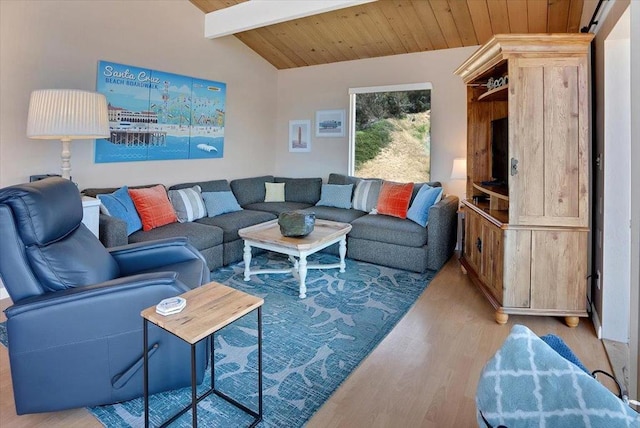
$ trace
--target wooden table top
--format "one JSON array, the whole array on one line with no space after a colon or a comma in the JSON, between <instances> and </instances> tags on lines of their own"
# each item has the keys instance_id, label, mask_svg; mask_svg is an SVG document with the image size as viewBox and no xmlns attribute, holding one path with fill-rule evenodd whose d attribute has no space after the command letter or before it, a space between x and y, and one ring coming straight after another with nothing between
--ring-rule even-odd
<instances>
[{"instance_id":1,"label":"wooden table top","mask_svg":"<svg viewBox=\"0 0 640 428\"><path fill-rule=\"evenodd\" d=\"M298 250L308 250L345 235L353 228L350 224L318 219L315 222L314 229L310 234L303 237L286 237L281 234L277 219L238 230L239 236L246 240L278 245L289 248L294 248Z\"/></svg>"},{"instance_id":2,"label":"wooden table top","mask_svg":"<svg viewBox=\"0 0 640 428\"><path fill-rule=\"evenodd\" d=\"M179 295L187 300L186 307L179 313L166 316L156 313L155 305L140 312L142 317L179 337L189 343L194 344L264 304L264 300L259 298L216 282L211 282L200 287Z\"/></svg>"}]
</instances>

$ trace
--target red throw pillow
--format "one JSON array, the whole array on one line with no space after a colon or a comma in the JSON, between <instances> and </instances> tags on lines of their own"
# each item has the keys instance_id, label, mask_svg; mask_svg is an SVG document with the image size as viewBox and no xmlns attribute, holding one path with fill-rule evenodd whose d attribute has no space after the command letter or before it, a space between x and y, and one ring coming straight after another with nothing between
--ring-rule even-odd
<instances>
[{"instance_id":1,"label":"red throw pillow","mask_svg":"<svg viewBox=\"0 0 640 428\"><path fill-rule=\"evenodd\" d=\"M381 188L376 209L378 214L382 214L396 217L404 219L406 218L410 200L413 192L414 183L399 183L384 181Z\"/></svg>"},{"instance_id":2,"label":"red throw pillow","mask_svg":"<svg viewBox=\"0 0 640 428\"><path fill-rule=\"evenodd\" d=\"M143 230L146 231L171 223L177 222L177 216L169 199L165 187L161 185L148 188L134 189L129 188L128 190L133 202L142 222Z\"/></svg>"}]
</instances>

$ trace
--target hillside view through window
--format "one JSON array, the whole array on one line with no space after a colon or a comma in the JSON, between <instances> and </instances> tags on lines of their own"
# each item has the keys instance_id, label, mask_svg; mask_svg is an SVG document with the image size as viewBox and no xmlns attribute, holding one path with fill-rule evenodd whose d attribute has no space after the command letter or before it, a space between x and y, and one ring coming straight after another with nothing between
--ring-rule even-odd
<instances>
[{"instance_id":1,"label":"hillside view through window","mask_svg":"<svg viewBox=\"0 0 640 428\"><path fill-rule=\"evenodd\" d=\"M353 175L365 178L372 177L401 182L415 182L430 181L430 128L431 94L430 89L413 90L376 91L355 93L355 114L352 118L355 123L355 140L352 144L353 168Z\"/></svg>"}]
</instances>

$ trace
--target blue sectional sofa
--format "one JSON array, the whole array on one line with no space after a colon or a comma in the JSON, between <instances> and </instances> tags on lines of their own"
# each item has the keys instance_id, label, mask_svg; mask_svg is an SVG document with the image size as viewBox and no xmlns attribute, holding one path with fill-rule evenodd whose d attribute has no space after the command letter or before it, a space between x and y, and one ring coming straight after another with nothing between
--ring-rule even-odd
<instances>
[{"instance_id":1,"label":"blue sectional sofa","mask_svg":"<svg viewBox=\"0 0 640 428\"><path fill-rule=\"evenodd\" d=\"M440 269L453 253L456 241L458 197L448 194L429 209L429 222L425 228L409 220L357 210L327 206L316 206L321 197L322 178L298 178L276 177L268 175L234 180L218 180L175 184L167 190L185 189L197 185L205 192L231 191L243 210L198 219L192 222L173 223L147 231L137 231L128 236L125 222L115 217L100 214L100 239L106 247L110 247L176 236L186 236L190 243L202 253L210 270L242 260L243 243L238 234L239 229L277 218L282 211L304 210L316 213L316 218L349 223L353 226L347 238L347 257L367 262L417 272ZM265 183L284 183L285 202L265 202ZM339 174L330 174L327 184L357 184L360 178ZM99 194L115 192L116 188L84 189L83 194L94 197ZM412 200L418 192L423 183L415 183ZM325 250L338 255L337 245ZM430 187L441 186L440 182L429 182Z\"/></svg>"}]
</instances>

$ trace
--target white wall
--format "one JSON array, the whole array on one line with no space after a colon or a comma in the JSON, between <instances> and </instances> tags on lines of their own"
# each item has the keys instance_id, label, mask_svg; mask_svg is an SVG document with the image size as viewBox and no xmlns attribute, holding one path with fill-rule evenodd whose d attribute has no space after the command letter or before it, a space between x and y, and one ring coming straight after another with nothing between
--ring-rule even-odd
<instances>
[{"instance_id":1,"label":"white wall","mask_svg":"<svg viewBox=\"0 0 640 428\"><path fill-rule=\"evenodd\" d=\"M630 335L630 397L640 400L640 281L640 168L636 167L640 164L640 84L637 78L640 74L640 2L634 1L631 5L630 27L631 31L631 76L637 77L631 81L631 164L636 166L631 171L631 216L632 220L631 231L631 279L630 318L631 322Z\"/></svg>"},{"instance_id":2,"label":"white wall","mask_svg":"<svg viewBox=\"0 0 640 428\"><path fill-rule=\"evenodd\" d=\"M94 164L94 141L80 140L72 142L72 176L80 188L161 182L170 185L181 181L235 177L272 173L276 156L273 151L277 70L233 36L209 41L203 37L204 14L188 1L29 1L1 0L0 5L0 182L0 187L26 181L30 175L44 173L60 173L60 142L28 139L25 134L29 95L33 89L64 88L95 90L97 62L103 60L127 64L227 83L226 125L224 158L212 160L181 160Z\"/></svg>"},{"instance_id":3,"label":"white wall","mask_svg":"<svg viewBox=\"0 0 640 428\"><path fill-rule=\"evenodd\" d=\"M314 125L316 111L327 109L344 109L349 112L349 88L430 82L433 86L431 100L432 106L431 121L431 179L442 181L446 192L462 195L464 191L464 181L449 182L453 160L457 157L466 157L466 90L461 79L452 72L475 51L477 47L454 49L359 60L285 70L278 72L278 118L274 150L276 154L275 174L301 176L318 176L326 178L329 172L348 173L348 135L343 138L316 138L312 132L311 153L288 153L288 120L309 119Z\"/></svg>"},{"instance_id":4,"label":"white wall","mask_svg":"<svg viewBox=\"0 0 640 428\"><path fill-rule=\"evenodd\" d=\"M593 156L597 156L598 153L605 154L605 148L608 153L607 156L612 156L614 163L616 157L628 155L628 145L620 147L614 139L605 140L605 130L608 126L605 122L605 116L607 109L605 94L609 90L607 86L605 66L605 42L613 32L614 28L629 5L629 0L617 0L614 2L606 3L602 6L607 10L606 16L600 18L596 29L595 46L594 65L595 99L591 102L595 103L595 115L592 119L595 130L595 136ZM592 295L593 307L597 315L603 324L607 322L603 320L605 303L610 308L616 308L611 302L623 303L628 308L628 303L616 301L615 291L609 294L605 285L604 273L605 252L604 243L609 239L606 235L603 213L605 209L615 209L615 205L611 206L613 200L624 197L616 189L614 195L606 195L604 186L607 181L606 171L604 171L602 185L599 192L610 201L608 205L598 199L592 202L598 206L597 215L600 219L594 218L595 225L593 232L597 247L601 245L601 249L597 248L593 257L597 270L600 263L598 256L602 261L602 288L594 287ZM618 328L616 323L612 322L609 326L607 335ZM629 288L629 282L623 285L619 284L613 286L617 290L620 286ZM604 156L603 161L605 166L610 160ZM628 320L627 325L622 335L628 334ZM611 254L606 257L611 261L615 254ZM614 274L611 281L615 282L615 272L608 271ZM608 167L616 168L615 163ZM614 120L609 114L608 120ZM616 132L614 129L606 132ZM613 337L601 336L608 339ZM608 182L611 184L611 177Z\"/></svg>"},{"instance_id":5,"label":"white wall","mask_svg":"<svg viewBox=\"0 0 640 428\"><path fill-rule=\"evenodd\" d=\"M604 138L603 262L602 281L603 291L601 321L603 338L628 343L629 337L630 258L630 225L631 215L630 184L630 159L631 151L630 128L630 58L629 15L628 10L618 22L604 44L605 51Z\"/></svg>"}]
</instances>

